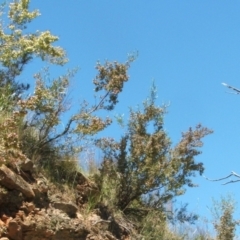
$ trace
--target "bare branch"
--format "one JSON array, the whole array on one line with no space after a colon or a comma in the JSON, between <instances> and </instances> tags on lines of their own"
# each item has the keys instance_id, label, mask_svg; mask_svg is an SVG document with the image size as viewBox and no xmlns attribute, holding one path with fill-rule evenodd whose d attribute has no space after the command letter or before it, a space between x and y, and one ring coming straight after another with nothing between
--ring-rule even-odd
<instances>
[{"instance_id":1,"label":"bare branch","mask_svg":"<svg viewBox=\"0 0 240 240\"><path fill-rule=\"evenodd\" d=\"M231 174L239 178L240 178L240 175L236 173L233 171L232 170Z\"/></svg>"},{"instance_id":2,"label":"bare branch","mask_svg":"<svg viewBox=\"0 0 240 240\"><path fill-rule=\"evenodd\" d=\"M220 181L228 178L232 176L232 173L227 176L222 178L214 179L210 179L204 176L203 177L208 180L211 181Z\"/></svg>"},{"instance_id":3,"label":"bare branch","mask_svg":"<svg viewBox=\"0 0 240 240\"><path fill-rule=\"evenodd\" d=\"M87 113L90 114L94 112L100 108L102 103L103 103L105 99L106 99L110 92L109 91L105 94L104 98L103 96L99 103L95 106L94 107L90 112Z\"/></svg>"},{"instance_id":4,"label":"bare branch","mask_svg":"<svg viewBox=\"0 0 240 240\"><path fill-rule=\"evenodd\" d=\"M57 135L52 138L51 138L48 140L42 143L41 147L59 138L65 135L69 130L71 125L74 120L72 117L68 122L68 123L63 132Z\"/></svg>"},{"instance_id":5,"label":"bare branch","mask_svg":"<svg viewBox=\"0 0 240 240\"><path fill-rule=\"evenodd\" d=\"M231 180L231 181L224 183L221 185L226 185L232 183L239 182L240 180Z\"/></svg>"},{"instance_id":6,"label":"bare branch","mask_svg":"<svg viewBox=\"0 0 240 240\"><path fill-rule=\"evenodd\" d=\"M222 83L223 86L224 84L224 86L229 88L235 91L235 92L232 93L239 94L240 94L240 89L233 87L225 83Z\"/></svg>"},{"instance_id":7,"label":"bare branch","mask_svg":"<svg viewBox=\"0 0 240 240\"><path fill-rule=\"evenodd\" d=\"M208 180L211 181L219 181L224 180L232 176L239 178L240 178L240 175L236 173L233 171L227 176L222 178L214 179L210 179L204 176L203 177ZM240 179L236 180L232 180L222 184L223 185L229 184L232 183L239 182L240 180Z\"/></svg>"}]
</instances>

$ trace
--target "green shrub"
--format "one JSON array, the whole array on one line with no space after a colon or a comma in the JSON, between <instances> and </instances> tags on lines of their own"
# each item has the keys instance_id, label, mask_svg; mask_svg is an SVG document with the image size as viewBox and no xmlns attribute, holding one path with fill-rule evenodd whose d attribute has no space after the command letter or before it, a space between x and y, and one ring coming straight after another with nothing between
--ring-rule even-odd
<instances>
[{"instance_id":1,"label":"green shrub","mask_svg":"<svg viewBox=\"0 0 240 240\"><path fill-rule=\"evenodd\" d=\"M214 227L217 233L216 240L226 240L224 239L233 240L235 236L235 234L236 226L239 225L240 221L238 220L234 220L233 215L235 208L236 203L230 195L226 196L228 197L222 197L220 201L219 202L214 200L213 201L214 206L212 210L212 212L214 219Z\"/></svg>"}]
</instances>

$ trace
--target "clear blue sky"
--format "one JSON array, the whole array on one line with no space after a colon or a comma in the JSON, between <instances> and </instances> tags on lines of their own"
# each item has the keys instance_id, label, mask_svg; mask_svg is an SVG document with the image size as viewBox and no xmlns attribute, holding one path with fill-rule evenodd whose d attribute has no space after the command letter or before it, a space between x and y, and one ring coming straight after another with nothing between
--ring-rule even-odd
<instances>
[{"instance_id":1,"label":"clear blue sky","mask_svg":"<svg viewBox=\"0 0 240 240\"><path fill-rule=\"evenodd\" d=\"M147 96L153 79L158 89L158 104L169 103L168 113L165 118L165 129L169 134L174 144L180 139L181 133L190 127L200 123L214 130L214 134L207 137L204 141L203 154L196 159L203 162L206 168L205 175L211 178L223 177L233 170L240 173L240 95L228 94L228 89L221 85L223 81L240 89L240 1L203 0L199 1L186 0L182 1L166 1L154 0L150 1L124 0L109 1L105 0L86 1L76 0L49 0L44 1L32 0L31 8L39 8L42 15L31 25L30 30L49 30L60 37L58 44L66 49L70 61L64 69L79 66L80 70L74 80L74 94L79 98L92 98L92 80L96 73L94 68L96 61L113 60L125 61L128 53L139 51L139 56L130 69L130 79L120 97L120 103L114 113L124 114L127 116L128 106L135 106L143 101ZM209 216L207 206L211 206L211 197L217 198L229 192L233 193L237 202L240 197L239 189L240 183L223 186L219 183L210 182L201 177L196 177L195 182L199 184L199 188L189 189L181 201L189 203L189 207L201 215ZM39 69L39 65L33 63L31 69L26 69L29 76ZM111 131L112 136L119 137L120 128ZM55 69L54 75L62 71Z\"/></svg>"}]
</instances>

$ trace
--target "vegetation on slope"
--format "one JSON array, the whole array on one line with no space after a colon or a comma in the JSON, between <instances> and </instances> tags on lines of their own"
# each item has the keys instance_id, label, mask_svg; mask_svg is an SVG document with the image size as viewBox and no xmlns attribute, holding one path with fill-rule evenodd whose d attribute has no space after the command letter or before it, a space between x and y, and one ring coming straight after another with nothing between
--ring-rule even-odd
<instances>
[{"instance_id":1,"label":"vegetation on slope","mask_svg":"<svg viewBox=\"0 0 240 240\"><path fill-rule=\"evenodd\" d=\"M168 221L171 217L166 210L166 204L185 192L184 186L195 187L193 179L196 173L202 174L204 170L203 164L195 160L198 155L203 144L202 139L213 131L200 125L186 131L177 145L172 147L171 141L164 129L164 115L166 111L166 106L157 106L155 102L156 90L153 85L149 98L144 102L142 107L135 109L131 108L129 120L125 125L125 131L119 141L106 137L98 139L97 134L109 126L113 120L107 117L103 119L98 111L112 111L118 102L118 96L123 91L124 83L129 80L128 70L136 57L130 56L125 63L113 62L97 63L96 68L98 72L93 82L99 100L94 106L85 101L80 105L79 110L68 119L62 131L60 127L62 117L69 108L67 100L67 88L76 71L72 70L50 82L45 81L45 76L49 74L50 69L46 69L34 75L35 83L35 90L29 97L24 94L29 87L16 81L32 59L39 58L52 64L63 65L68 63L64 49L54 46L59 37L52 35L50 31L30 33L26 31L27 25L39 15L39 10L29 11L30 0L21 0L10 2L8 12L8 23L1 21L0 32L0 109L1 113L0 124L0 164L7 166L16 173L21 173L21 164L29 159L35 164L35 171L31 177L36 178L42 173L57 186L65 184L73 190L77 188L81 189L81 196L76 197L74 201L82 211L97 212L103 221L107 221L111 223L112 234L118 239L130 238L135 239L183 239L169 230ZM86 141L91 143L102 150L103 154L102 164L100 168L89 175L89 179L84 177L76 161ZM176 221L186 221L191 222L196 219L196 215L187 215L185 209L181 209ZM231 224L231 211L224 212L224 219L216 226L217 230L221 229L221 224ZM222 239L223 233L219 233L218 238Z\"/></svg>"}]
</instances>

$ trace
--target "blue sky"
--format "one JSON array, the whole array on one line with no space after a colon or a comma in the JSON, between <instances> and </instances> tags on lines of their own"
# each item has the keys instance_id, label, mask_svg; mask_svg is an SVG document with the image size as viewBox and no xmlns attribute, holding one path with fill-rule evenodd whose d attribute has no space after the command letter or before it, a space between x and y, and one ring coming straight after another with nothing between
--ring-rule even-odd
<instances>
[{"instance_id":1,"label":"blue sky","mask_svg":"<svg viewBox=\"0 0 240 240\"><path fill-rule=\"evenodd\" d=\"M228 93L228 89L221 85L222 81L240 88L240 14L239 16L240 2L231 0L227 1L206 0L198 1L185 0L181 1L166 1L154 0L150 1L124 0L109 1L105 0L86 1L76 0L60 0L42 1L32 0L31 8L39 8L42 15L31 24L29 30L49 30L60 37L59 45L66 49L70 61L63 69L79 66L80 70L74 80L73 87L73 95L80 99L86 98L91 100L93 87L92 80L96 73L94 68L96 61L112 60L125 61L128 53L138 51L139 55L130 70L130 79L119 99L120 103L114 112L127 115L129 106L137 106L147 97L153 79L158 89L158 104L169 103L168 113L165 118L165 128L175 145L180 140L181 132L185 131L190 127L200 123L214 130L214 134L207 137L204 141L203 154L196 159L203 162L206 168L205 175L211 178L223 177L233 170L240 173L239 163L240 159L240 123L240 96ZM222 195L232 192L237 202L240 196L238 189L240 183L223 186L219 183L210 182L201 177L196 177L195 182L199 184L198 188L188 189L186 194L179 201L190 203L188 207L203 216L210 216L208 208L212 205L211 198L217 199ZM38 61L28 67L22 80L29 82L30 76L41 68ZM119 137L121 129L116 127L107 132L114 137ZM53 74L58 74L64 71L58 68L53 68ZM240 218L239 214L235 215Z\"/></svg>"}]
</instances>

